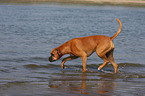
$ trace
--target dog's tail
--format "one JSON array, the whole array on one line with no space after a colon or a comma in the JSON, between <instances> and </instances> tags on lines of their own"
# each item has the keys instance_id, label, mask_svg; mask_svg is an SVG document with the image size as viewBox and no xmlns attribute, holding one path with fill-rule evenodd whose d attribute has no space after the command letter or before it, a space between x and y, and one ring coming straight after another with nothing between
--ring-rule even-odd
<instances>
[{"instance_id":1,"label":"dog's tail","mask_svg":"<svg viewBox=\"0 0 145 96\"><path fill-rule=\"evenodd\" d=\"M118 21L120 25L118 30L115 35L114 35L111 37L109 38L112 40L116 38L121 31L122 25L120 20L116 18L117 22Z\"/></svg>"}]
</instances>

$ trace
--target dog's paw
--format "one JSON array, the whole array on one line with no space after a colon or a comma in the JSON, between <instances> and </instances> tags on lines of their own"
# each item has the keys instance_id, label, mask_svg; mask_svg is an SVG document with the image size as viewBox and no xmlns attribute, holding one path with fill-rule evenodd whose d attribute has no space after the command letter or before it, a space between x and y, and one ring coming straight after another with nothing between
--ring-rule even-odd
<instances>
[{"instance_id":1,"label":"dog's paw","mask_svg":"<svg viewBox=\"0 0 145 96\"><path fill-rule=\"evenodd\" d=\"M87 70L88 69L83 69L82 73L83 72L86 72Z\"/></svg>"},{"instance_id":2,"label":"dog's paw","mask_svg":"<svg viewBox=\"0 0 145 96\"><path fill-rule=\"evenodd\" d=\"M101 68L99 66L98 71L101 71Z\"/></svg>"},{"instance_id":3,"label":"dog's paw","mask_svg":"<svg viewBox=\"0 0 145 96\"><path fill-rule=\"evenodd\" d=\"M64 69L65 67L66 66L62 65L61 68Z\"/></svg>"}]
</instances>

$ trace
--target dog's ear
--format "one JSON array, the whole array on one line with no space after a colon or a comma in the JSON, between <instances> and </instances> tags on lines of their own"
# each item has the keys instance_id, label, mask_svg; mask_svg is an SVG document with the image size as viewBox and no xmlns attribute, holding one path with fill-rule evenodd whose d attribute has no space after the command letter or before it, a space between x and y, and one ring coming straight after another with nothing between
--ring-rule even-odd
<instances>
[{"instance_id":1,"label":"dog's ear","mask_svg":"<svg viewBox=\"0 0 145 96\"><path fill-rule=\"evenodd\" d=\"M61 50L60 49L56 49L57 53L61 58L62 55Z\"/></svg>"}]
</instances>

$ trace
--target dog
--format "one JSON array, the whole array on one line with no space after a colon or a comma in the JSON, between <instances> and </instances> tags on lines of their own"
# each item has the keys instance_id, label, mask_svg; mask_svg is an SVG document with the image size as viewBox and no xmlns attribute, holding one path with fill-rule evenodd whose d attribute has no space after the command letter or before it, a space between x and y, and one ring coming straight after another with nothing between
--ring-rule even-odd
<instances>
[{"instance_id":1,"label":"dog","mask_svg":"<svg viewBox=\"0 0 145 96\"><path fill-rule=\"evenodd\" d=\"M92 53L96 51L97 55L102 59L104 60L104 63L98 67L98 70L100 70L106 65L110 62L113 65L114 69L114 73L117 73L118 67L118 66L115 61L113 57L113 52L115 47L113 43L113 41L118 35L121 31L122 25L120 20L119 19L115 19L119 22L119 28L115 35L111 36L113 37L109 37L102 35L96 35L84 37L75 38L71 40L70 40L56 48L54 48L51 52L51 56L49 57L49 61L52 62L57 60L62 57L62 56L66 54L70 54L71 55L63 59L61 65L62 69L64 69L64 64L66 61L75 59L79 57L81 57L83 65L83 71L81 72L86 72L87 57L89 57Z\"/></svg>"}]
</instances>

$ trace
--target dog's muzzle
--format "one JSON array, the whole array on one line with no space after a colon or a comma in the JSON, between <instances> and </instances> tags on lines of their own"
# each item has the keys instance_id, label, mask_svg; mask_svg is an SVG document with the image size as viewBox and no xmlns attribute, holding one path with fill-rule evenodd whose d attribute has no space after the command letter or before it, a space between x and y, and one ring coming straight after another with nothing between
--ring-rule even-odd
<instances>
[{"instance_id":1,"label":"dog's muzzle","mask_svg":"<svg viewBox=\"0 0 145 96\"><path fill-rule=\"evenodd\" d=\"M49 58L50 63L51 62L53 62L52 57L51 55Z\"/></svg>"}]
</instances>

